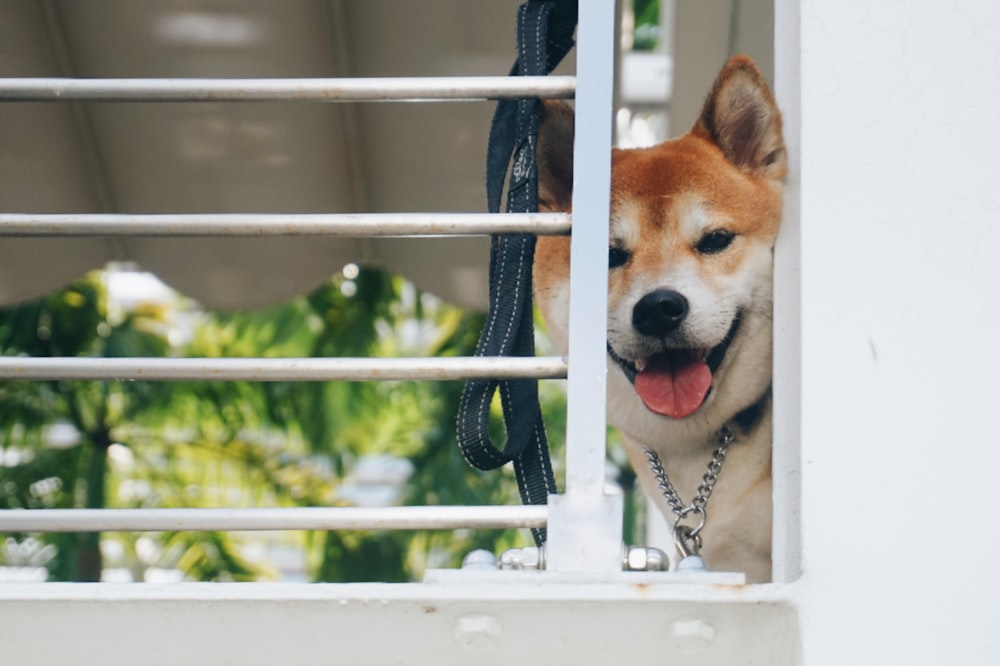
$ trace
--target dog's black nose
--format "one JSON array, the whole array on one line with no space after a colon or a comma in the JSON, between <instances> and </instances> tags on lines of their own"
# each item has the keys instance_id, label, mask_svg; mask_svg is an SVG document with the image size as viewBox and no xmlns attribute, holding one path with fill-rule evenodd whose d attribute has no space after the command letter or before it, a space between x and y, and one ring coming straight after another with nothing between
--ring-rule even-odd
<instances>
[{"instance_id":1,"label":"dog's black nose","mask_svg":"<svg viewBox=\"0 0 1000 666\"><path fill-rule=\"evenodd\" d=\"M642 334L655 337L662 337L673 331L682 323L688 312L688 301L683 295L675 291L661 288L646 295L634 306L632 321L634 328Z\"/></svg>"}]
</instances>

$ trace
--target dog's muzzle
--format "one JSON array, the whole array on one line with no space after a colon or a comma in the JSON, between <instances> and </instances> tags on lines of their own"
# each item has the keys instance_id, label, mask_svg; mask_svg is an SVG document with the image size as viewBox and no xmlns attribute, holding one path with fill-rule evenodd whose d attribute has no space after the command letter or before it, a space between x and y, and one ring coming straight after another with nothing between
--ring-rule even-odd
<instances>
[{"instance_id":1,"label":"dog's muzzle","mask_svg":"<svg viewBox=\"0 0 1000 666\"><path fill-rule=\"evenodd\" d=\"M712 387L713 379L738 331L741 319L738 313L721 343L709 349L687 348L665 348L649 356L630 360L618 355L609 342L607 346L608 354L622 370L648 409L656 413L676 418L683 418L697 411L704 402ZM662 331L674 331L684 319L677 314L683 309L686 317L687 300L681 295L665 289L646 295L633 311L633 322L637 331L649 337L662 337ZM643 331L654 331L661 334L656 336ZM684 302L674 298L671 294L676 294Z\"/></svg>"}]
</instances>

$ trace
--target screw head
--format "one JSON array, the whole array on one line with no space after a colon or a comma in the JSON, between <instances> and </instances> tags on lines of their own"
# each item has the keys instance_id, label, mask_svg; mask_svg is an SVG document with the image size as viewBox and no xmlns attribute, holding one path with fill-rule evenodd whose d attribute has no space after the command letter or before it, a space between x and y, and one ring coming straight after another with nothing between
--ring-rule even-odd
<instances>
[{"instance_id":1,"label":"screw head","mask_svg":"<svg viewBox=\"0 0 1000 666\"><path fill-rule=\"evenodd\" d=\"M497 559L492 552L484 549L478 549L470 552L463 558L461 568L464 570L495 570L499 567Z\"/></svg>"}]
</instances>

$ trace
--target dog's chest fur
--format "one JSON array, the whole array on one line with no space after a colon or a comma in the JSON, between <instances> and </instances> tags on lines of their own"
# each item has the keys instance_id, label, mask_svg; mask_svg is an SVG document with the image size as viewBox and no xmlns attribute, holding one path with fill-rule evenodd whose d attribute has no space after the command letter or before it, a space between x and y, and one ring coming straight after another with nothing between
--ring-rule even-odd
<instances>
[{"instance_id":1,"label":"dog's chest fur","mask_svg":"<svg viewBox=\"0 0 1000 666\"><path fill-rule=\"evenodd\" d=\"M765 403L753 424L746 430L735 424L731 426L735 436L707 506L708 520L702 534L703 540L702 556L714 571L745 571L748 582L764 582L770 579L771 561L770 539L772 507L771 484L771 411L769 398L765 398ZM689 503L702 482L717 439L715 432L699 447L692 441L689 447L672 447L668 441L652 448L661 458L661 463L684 503ZM645 453L646 446L623 435L623 445L640 482L670 525L675 516L660 490ZM675 564L677 555L667 547L668 555Z\"/></svg>"}]
</instances>

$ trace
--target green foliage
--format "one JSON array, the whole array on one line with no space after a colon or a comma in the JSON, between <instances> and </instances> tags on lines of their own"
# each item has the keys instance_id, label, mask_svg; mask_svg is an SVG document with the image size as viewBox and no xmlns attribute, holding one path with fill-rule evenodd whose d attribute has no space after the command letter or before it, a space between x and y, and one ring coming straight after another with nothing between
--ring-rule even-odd
<instances>
[{"instance_id":1,"label":"green foliage","mask_svg":"<svg viewBox=\"0 0 1000 666\"><path fill-rule=\"evenodd\" d=\"M231 538L219 532L205 532L196 534L179 532L166 534L161 538L164 547L168 549L179 547L183 554L175 566L193 580L226 582L233 581L254 581L260 576L259 568L253 566L237 553Z\"/></svg>"},{"instance_id":2,"label":"green foliage","mask_svg":"<svg viewBox=\"0 0 1000 666\"><path fill-rule=\"evenodd\" d=\"M113 441L111 433L116 424L129 421L163 393L163 387L125 388L119 383L66 381L30 384L19 382L0 383L0 440L16 459L0 468L0 499L4 506L103 507L106 472L106 450ZM110 313L101 274L93 273L70 286L45 298L0 314L0 352L6 355L53 356L162 356L169 346L157 329L157 311L137 311L117 318ZM100 555L94 534L53 537L64 545L50 565L53 576L94 581L100 577ZM53 453L45 439L55 426L70 430L79 440L79 449ZM64 547L71 540L76 544L71 548Z\"/></svg>"},{"instance_id":3,"label":"green foliage","mask_svg":"<svg viewBox=\"0 0 1000 666\"><path fill-rule=\"evenodd\" d=\"M639 51L646 51L655 50L660 40L660 32L663 28L660 24L660 0L633 0L634 27L633 32L633 49Z\"/></svg>"},{"instance_id":4,"label":"green foliage","mask_svg":"<svg viewBox=\"0 0 1000 666\"><path fill-rule=\"evenodd\" d=\"M408 460L414 471L396 501L407 504L492 504L517 502L516 485L508 471L484 474L469 468L456 448L454 424L462 383L364 382L39 382L0 381L0 508L84 507L321 506L348 503L344 490L361 460L376 455ZM337 356L471 355L483 320L423 294L404 281L378 270L364 269L350 279L339 276L308 295L267 311L232 313L192 312L188 304L144 305L124 313L109 304L101 273L95 273L45 299L0 311L0 354L50 356L332 357ZM180 569L191 580L255 580L276 575L270 564L246 555L252 538L242 534L170 533L165 534L45 535L58 553L48 564L51 579L95 579L100 575L103 550L137 579L151 569ZM284 536L294 546L305 550L311 578L331 581L412 580L428 566L456 566L464 553L479 547L497 551L525 540L525 534L501 531L321 533ZM563 393L550 384L542 392L555 446L561 447ZM180 347L171 345L168 333L179 313L195 320L192 338ZM76 440L53 446L53 425L74 434Z\"/></svg>"}]
</instances>

